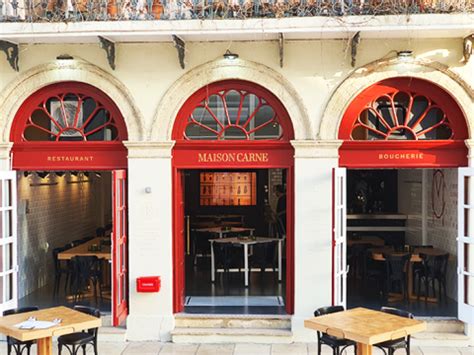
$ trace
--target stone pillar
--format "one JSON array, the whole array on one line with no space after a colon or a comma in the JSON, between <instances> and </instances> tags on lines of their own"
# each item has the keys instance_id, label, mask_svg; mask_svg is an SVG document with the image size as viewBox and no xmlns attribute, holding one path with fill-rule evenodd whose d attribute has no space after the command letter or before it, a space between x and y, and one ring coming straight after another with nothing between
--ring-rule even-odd
<instances>
[{"instance_id":1,"label":"stone pillar","mask_svg":"<svg viewBox=\"0 0 474 355\"><path fill-rule=\"evenodd\" d=\"M149 340L170 341L170 332L174 326L172 295L173 290L172 267L172 177L171 154L174 142L170 141L162 142L133 142L129 141L124 143L128 150L129 242L129 276L130 288L129 292L130 306L127 322L127 340ZM161 289L159 293L136 293L136 279L141 276L161 276Z\"/></svg>"},{"instance_id":2,"label":"stone pillar","mask_svg":"<svg viewBox=\"0 0 474 355\"><path fill-rule=\"evenodd\" d=\"M304 328L303 320L313 316L314 309L324 306L330 305L332 300L332 183L332 169L338 166L338 150L342 142L338 140L312 141L306 140L302 141L291 141L295 151L295 306L294 315L292 319L292 329L295 341L315 341L315 332Z\"/></svg>"},{"instance_id":3,"label":"stone pillar","mask_svg":"<svg viewBox=\"0 0 474 355\"><path fill-rule=\"evenodd\" d=\"M11 149L13 145L13 143L9 142L5 143L0 143L0 170L11 170Z\"/></svg>"}]
</instances>

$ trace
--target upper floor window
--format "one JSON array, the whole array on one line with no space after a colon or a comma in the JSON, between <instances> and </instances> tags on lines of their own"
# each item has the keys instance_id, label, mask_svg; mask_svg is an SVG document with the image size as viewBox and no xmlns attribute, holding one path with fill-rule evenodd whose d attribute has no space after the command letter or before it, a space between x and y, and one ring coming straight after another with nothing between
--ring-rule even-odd
<instances>
[{"instance_id":1,"label":"upper floor window","mask_svg":"<svg viewBox=\"0 0 474 355\"><path fill-rule=\"evenodd\" d=\"M229 81L209 85L196 93L184 106L180 113L179 119L185 121L182 130L181 136L175 138L189 140L282 140L288 135L283 121L288 120L286 112L275 97L262 88L249 83Z\"/></svg>"},{"instance_id":2,"label":"upper floor window","mask_svg":"<svg viewBox=\"0 0 474 355\"><path fill-rule=\"evenodd\" d=\"M466 124L462 114L452 98L440 88L433 84L420 79L410 78L396 78L383 81L363 91L351 104L347 110L340 128L340 138L348 140L363 141L386 140L412 140L417 141L465 139L467 134Z\"/></svg>"},{"instance_id":3,"label":"upper floor window","mask_svg":"<svg viewBox=\"0 0 474 355\"><path fill-rule=\"evenodd\" d=\"M38 141L122 141L126 136L123 120L115 106L103 93L85 84L77 83L59 83L43 89L29 97L19 112L19 124L23 123L20 140L29 142Z\"/></svg>"}]
</instances>

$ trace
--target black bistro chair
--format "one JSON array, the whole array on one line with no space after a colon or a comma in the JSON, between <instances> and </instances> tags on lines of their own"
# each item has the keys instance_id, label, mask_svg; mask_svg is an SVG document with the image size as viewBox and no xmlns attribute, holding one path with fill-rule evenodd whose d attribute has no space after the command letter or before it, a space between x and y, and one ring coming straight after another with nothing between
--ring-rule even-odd
<instances>
[{"instance_id":1,"label":"black bistro chair","mask_svg":"<svg viewBox=\"0 0 474 355\"><path fill-rule=\"evenodd\" d=\"M68 284L71 280L72 272L71 266L69 261L63 261L58 259L58 254L68 249L67 247L60 247L58 248L54 248L52 252L53 255L55 276L54 281L53 294L56 295L59 293L59 289L62 275L65 275L65 292L67 292L67 288Z\"/></svg>"},{"instance_id":2,"label":"black bistro chair","mask_svg":"<svg viewBox=\"0 0 474 355\"><path fill-rule=\"evenodd\" d=\"M431 255L420 253L420 257L422 260L422 264L420 269L416 270L415 275L415 280L417 280L417 288L418 300L420 297L420 288L422 281L424 282L425 294L425 303L429 295L429 285L431 284L434 298L436 297L435 282L438 281L440 300L443 293L445 303L447 301L446 282L447 267L449 258L449 253L441 255Z\"/></svg>"},{"instance_id":3,"label":"black bistro chair","mask_svg":"<svg viewBox=\"0 0 474 355\"><path fill-rule=\"evenodd\" d=\"M373 345L382 350L386 354L390 355L394 355L396 350L401 349L405 349L407 355L410 355L410 334L406 337L392 340ZM381 310L382 312L402 317L407 318L413 319L414 317L412 313L402 310L394 308L388 307L382 307Z\"/></svg>"},{"instance_id":4,"label":"black bistro chair","mask_svg":"<svg viewBox=\"0 0 474 355\"><path fill-rule=\"evenodd\" d=\"M23 351L26 350L26 355L30 355L30 352L32 345L36 344L36 341L25 341L23 342L11 337L7 336L7 355L11 355L13 350L15 351L15 355L23 355ZM9 310L3 312L3 316L5 316L22 313L30 312L40 310L36 305L31 307L25 307Z\"/></svg>"},{"instance_id":5,"label":"black bistro chair","mask_svg":"<svg viewBox=\"0 0 474 355\"><path fill-rule=\"evenodd\" d=\"M396 292L395 287L398 284L402 293L404 300L408 300L408 264L411 258L411 253L399 254L384 254L383 255L386 261L386 290L385 294L386 296L392 291Z\"/></svg>"},{"instance_id":6,"label":"black bistro chair","mask_svg":"<svg viewBox=\"0 0 474 355\"><path fill-rule=\"evenodd\" d=\"M100 260L95 256L76 256L71 259L72 265L73 263L74 275L75 275L73 291L74 295L74 301L77 302L83 293L87 286L93 285L94 297L97 304L97 296L99 292L102 301L102 274L100 264Z\"/></svg>"},{"instance_id":7,"label":"black bistro chair","mask_svg":"<svg viewBox=\"0 0 474 355\"><path fill-rule=\"evenodd\" d=\"M354 346L354 354L356 351L356 343L351 340L338 338L319 331L317 332L318 338L318 355L321 355L321 351L322 345L325 345L331 347L333 351L333 355L341 355L345 349L351 346ZM330 306L324 307L318 309L314 312L314 316L316 317L338 312L344 311L345 310L343 306Z\"/></svg>"},{"instance_id":8,"label":"black bistro chair","mask_svg":"<svg viewBox=\"0 0 474 355\"><path fill-rule=\"evenodd\" d=\"M70 355L78 355L81 347L84 355L86 354L86 349L87 345L92 345L95 355L98 355L97 344L97 340L98 328L92 328L82 332L78 332L60 336L58 338L58 354L61 355L63 347L66 347ZM74 310L99 318L101 315L99 310L91 307L75 305Z\"/></svg>"}]
</instances>

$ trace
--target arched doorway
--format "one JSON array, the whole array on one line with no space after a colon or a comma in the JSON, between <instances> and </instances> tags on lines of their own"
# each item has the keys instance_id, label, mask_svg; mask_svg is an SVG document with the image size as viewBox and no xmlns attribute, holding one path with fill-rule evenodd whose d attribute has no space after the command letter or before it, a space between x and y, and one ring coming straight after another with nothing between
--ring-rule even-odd
<instances>
[{"instance_id":1,"label":"arched doorway","mask_svg":"<svg viewBox=\"0 0 474 355\"><path fill-rule=\"evenodd\" d=\"M269 178L268 171L274 168L276 176L280 173L279 184L286 187L286 205L279 223L280 239L278 245L286 245L286 278L285 305L287 313L292 313L293 307L293 151L290 141L294 135L290 119L286 110L278 99L266 89L254 83L238 80L227 80L210 84L200 89L185 102L178 114L173 129L172 137L176 142L173 151L174 236L174 312L180 312L184 310L186 270L185 260L193 245L190 235L191 230L198 230L185 222L186 210L185 201L190 195L194 195L196 210L208 215L212 210L215 215L220 211L236 211L244 216L248 208L256 208L260 203L269 207L269 203L264 197L264 192L259 190L259 186L264 187L261 177ZM248 181L249 186L242 185L241 193L238 185L223 187L220 191L217 186L204 186L218 179L230 181L240 179ZM194 176L194 184L199 186L193 194L186 185L186 174ZM263 232L255 225L245 225L245 216L241 218L240 227L248 227L254 231ZM248 265L244 269L244 287L248 288ZM281 277L283 267L280 261L278 272ZM248 187L249 194L245 198L243 192ZM266 197L271 186L266 184ZM215 268L211 265L211 275Z\"/></svg>"},{"instance_id":2,"label":"arched doorway","mask_svg":"<svg viewBox=\"0 0 474 355\"><path fill-rule=\"evenodd\" d=\"M339 175L343 181L335 186L335 191L347 188L343 211L348 211L343 223L348 233L336 245L335 255L345 255L337 250L345 250L347 241L349 270L348 281L348 306L375 301L369 297L382 295L385 301L410 310L417 315L432 316L456 316L468 322L466 315L472 314L472 294L468 282L473 269L469 256L473 249L474 239L465 228L469 222L467 218L472 212L466 196L470 196L472 171L461 167L467 166L467 148L464 142L469 136L465 118L455 99L448 93L435 84L425 80L408 77L385 79L365 89L350 103L341 122L338 138L344 141L340 149ZM431 289L415 288L416 281L420 283L430 277L423 265L428 265L428 260L445 260L442 272L444 278L432 293ZM404 280L396 280L391 271L394 262L387 258L407 256L407 266ZM340 272L341 258L334 257L334 284L336 290L345 290L345 276ZM373 296L356 289L358 284L365 284L369 278L375 289L380 288ZM446 306L422 308L417 301L418 297L437 305L444 296ZM394 290L402 294L401 298L394 294ZM343 262L342 270L346 270L347 263ZM344 298L336 295L336 301ZM347 167L347 181L344 181Z\"/></svg>"},{"instance_id":3,"label":"arched doorway","mask_svg":"<svg viewBox=\"0 0 474 355\"><path fill-rule=\"evenodd\" d=\"M9 137L13 143L12 152L12 168L18 171L19 191L19 215L22 228L20 237L31 240L31 225L36 225L38 219L43 224L36 237L42 241L46 255L34 256L41 260L47 256L52 260L51 252L54 257L54 269L50 265L35 267L54 272L54 297L59 297L60 274L64 272L68 278L72 276L73 269L64 271L62 264L74 257L84 257L88 253L97 256L99 264L109 265L106 260L111 262L110 275L105 275L111 283L110 307L114 326L123 323L128 313L127 208L126 197L127 193L126 182L127 152L122 142L127 139L127 129L122 115L116 105L105 93L90 85L78 82L60 82L41 88L23 102L14 119ZM99 204L101 219L93 220L85 211L95 208ZM69 222L70 237L62 240L56 234L67 226ZM76 285L66 283L76 299L79 293L76 274ZM29 266L28 258L24 257L25 262L20 267L26 270L35 266ZM71 222L75 225L75 230L88 234L80 236L71 231ZM81 216L87 219L88 228L81 225ZM73 241L69 240L74 235L81 238ZM44 285L53 279L46 276ZM27 295L29 286L22 285ZM102 238L104 228L108 238ZM72 296L65 291L64 298ZM65 223L55 222L63 218ZM83 262L75 259L78 265Z\"/></svg>"}]
</instances>

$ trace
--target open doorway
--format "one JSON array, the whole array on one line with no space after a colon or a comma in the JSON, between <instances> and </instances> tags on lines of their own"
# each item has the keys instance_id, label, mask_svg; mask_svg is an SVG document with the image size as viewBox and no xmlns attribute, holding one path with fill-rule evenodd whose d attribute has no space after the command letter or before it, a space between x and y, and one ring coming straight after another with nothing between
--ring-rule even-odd
<instances>
[{"instance_id":1,"label":"open doorway","mask_svg":"<svg viewBox=\"0 0 474 355\"><path fill-rule=\"evenodd\" d=\"M457 235L458 173L457 169L353 169L347 171L347 262L349 269L347 284L347 307L363 306L375 309L387 305L408 310L417 316L446 317L457 317Z\"/></svg>"},{"instance_id":2,"label":"open doorway","mask_svg":"<svg viewBox=\"0 0 474 355\"><path fill-rule=\"evenodd\" d=\"M113 224L112 191L112 173L107 171L19 171L17 175L18 187L18 257L19 264L18 287L19 306L36 305L42 308L63 305L71 307L76 304L98 307L102 313L111 314L111 262L112 258L111 247L112 243L111 236Z\"/></svg>"},{"instance_id":3,"label":"open doorway","mask_svg":"<svg viewBox=\"0 0 474 355\"><path fill-rule=\"evenodd\" d=\"M285 250L287 215L287 201L286 197L287 175L286 169L207 170L184 170L184 208L186 229L183 237L185 248L185 312L194 313L276 314L285 313L286 283L286 263Z\"/></svg>"}]
</instances>

